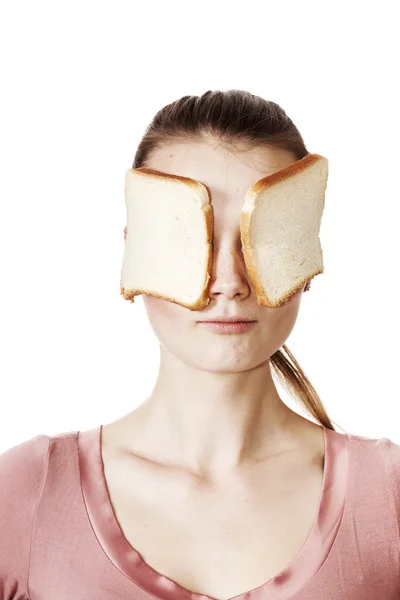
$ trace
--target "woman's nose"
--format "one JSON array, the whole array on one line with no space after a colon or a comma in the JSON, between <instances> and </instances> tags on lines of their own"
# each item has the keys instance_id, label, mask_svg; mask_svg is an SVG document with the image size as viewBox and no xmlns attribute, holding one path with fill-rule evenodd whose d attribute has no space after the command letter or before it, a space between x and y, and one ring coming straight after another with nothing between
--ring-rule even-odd
<instances>
[{"instance_id":1,"label":"woman's nose","mask_svg":"<svg viewBox=\"0 0 400 600\"><path fill-rule=\"evenodd\" d=\"M235 247L232 243L227 243L213 248L212 278L209 292L210 298L219 294L223 295L230 300L236 297L243 299L249 296L251 289L249 281L242 251L240 247Z\"/></svg>"}]
</instances>

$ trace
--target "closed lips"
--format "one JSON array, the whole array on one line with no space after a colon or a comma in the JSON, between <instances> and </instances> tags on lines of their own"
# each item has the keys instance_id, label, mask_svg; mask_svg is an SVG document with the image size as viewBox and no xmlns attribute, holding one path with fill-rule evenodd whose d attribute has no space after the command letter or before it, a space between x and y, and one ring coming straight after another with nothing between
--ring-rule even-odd
<instances>
[{"instance_id":1,"label":"closed lips","mask_svg":"<svg viewBox=\"0 0 400 600\"><path fill-rule=\"evenodd\" d=\"M199 322L219 322L223 323L224 322L229 323L250 322L254 322L254 320L242 318L234 317L217 317L217 318L205 320Z\"/></svg>"}]
</instances>

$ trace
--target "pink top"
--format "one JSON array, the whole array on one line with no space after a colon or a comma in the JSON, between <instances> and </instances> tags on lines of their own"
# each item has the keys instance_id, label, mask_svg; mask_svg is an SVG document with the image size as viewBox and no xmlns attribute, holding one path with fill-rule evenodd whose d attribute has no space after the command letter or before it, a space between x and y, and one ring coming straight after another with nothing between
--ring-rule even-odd
<instances>
[{"instance_id":1,"label":"pink top","mask_svg":"<svg viewBox=\"0 0 400 600\"><path fill-rule=\"evenodd\" d=\"M64 433L52 436L39 435L0 454L0 600L148 600L214 600L208 596L191 592L149 566L125 538L114 513L105 479L100 445L102 425L88 431ZM324 428L325 438L324 476L318 513L308 537L298 554L285 569L259 587L235 596L237 600L400 600L400 446L385 438L377 439L341 433Z\"/></svg>"}]
</instances>

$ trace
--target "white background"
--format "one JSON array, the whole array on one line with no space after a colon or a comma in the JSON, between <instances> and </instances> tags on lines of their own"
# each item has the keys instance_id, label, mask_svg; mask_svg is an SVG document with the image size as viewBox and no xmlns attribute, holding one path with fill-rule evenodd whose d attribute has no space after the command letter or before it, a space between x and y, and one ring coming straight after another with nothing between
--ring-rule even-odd
<instances>
[{"instance_id":1,"label":"white background","mask_svg":"<svg viewBox=\"0 0 400 600\"><path fill-rule=\"evenodd\" d=\"M323 248L325 272L313 280L310 292L303 295L298 321L287 343L320 395L331 418L351 434L388 438L400 444L399 339L400 312L398 299L400 250L399 227L399 46L395 2L331 2L160 2L42 2L4 2L0 15L1 95L1 165L0 254L1 258L0 363L0 451L39 434L82 430L112 421L141 404L153 388L158 366L158 343L148 324L141 296L132 304L119 294L126 219L124 192L124 172L131 167L137 144L156 111L183 95L199 95L210 89L244 89L279 103L298 127L310 152L318 152L329 159L329 178L320 236Z\"/></svg>"}]
</instances>

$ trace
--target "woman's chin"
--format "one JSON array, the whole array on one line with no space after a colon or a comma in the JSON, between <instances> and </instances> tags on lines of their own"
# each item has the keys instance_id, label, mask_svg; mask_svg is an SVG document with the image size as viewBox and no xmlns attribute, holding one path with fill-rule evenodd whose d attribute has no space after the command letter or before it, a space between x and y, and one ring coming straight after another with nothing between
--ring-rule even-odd
<instances>
[{"instance_id":1,"label":"woman's chin","mask_svg":"<svg viewBox=\"0 0 400 600\"><path fill-rule=\"evenodd\" d=\"M233 352L229 353L225 352L222 356L216 353L208 353L207 356L197 357L199 358L192 357L192 360L186 361L194 367L200 370L216 373L236 373L245 372L256 368L266 361L267 359L247 353L236 354Z\"/></svg>"}]
</instances>

